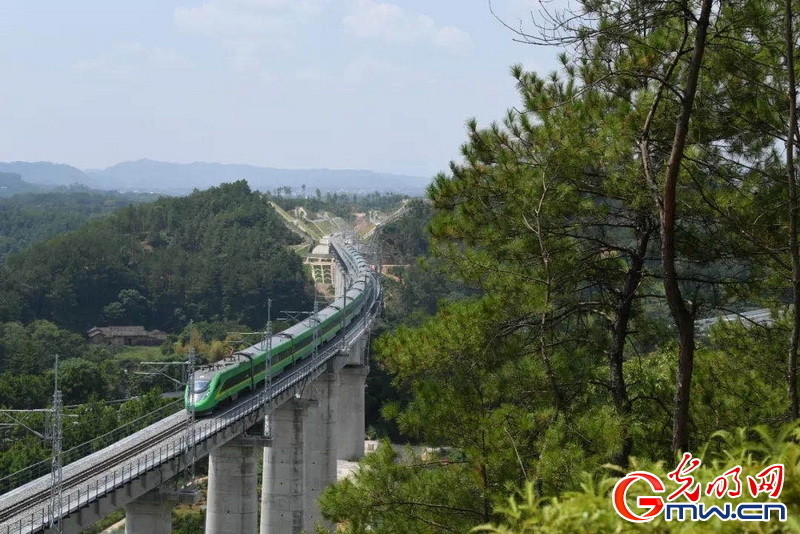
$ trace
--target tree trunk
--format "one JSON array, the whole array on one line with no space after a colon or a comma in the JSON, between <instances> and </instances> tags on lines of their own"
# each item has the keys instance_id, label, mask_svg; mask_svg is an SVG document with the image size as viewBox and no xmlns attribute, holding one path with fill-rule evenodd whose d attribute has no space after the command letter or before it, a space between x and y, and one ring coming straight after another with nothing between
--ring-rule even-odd
<instances>
[{"instance_id":1,"label":"tree trunk","mask_svg":"<svg viewBox=\"0 0 800 534\"><path fill-rule=\"evenodd\" d=\"M623 373L624 351L634 298L642 278L644 261L653 228L649 221L642 220L637 230L637 247L631 258L631 264L627 272L625 285L621 293L612 330L613 337L609 354L610 380L612 397L616 412L623 421L621 446L612 459L614 464L625 467L632 450L633 441L628 429L631 406Z\"/></svg>"},{"instance_id":2,"label":"tree trunk","mask_svg":"<svg viewBox=\"0 0 800 534\"><path fill-rule=\"evenodd\" d=\"M791 418L796 419L800 416L798 402L797 373L798 345L800 341L800 287L800 249L798 245L798 200L796 176L794 160L794 150L797 114L797 92L794 68L794 54L793 13L792 0L785 0L785 22L786 62L788 74L788 87L789 109L787 123L786 164L789 198L790 243L794 311L792 330L787 369L787 386Z\"/></svg>"},{"instance_id":3,"label":"tree trunk","mask_svg":"<svg viewBox=\"0 0 800 534\"><path fill-rule=\"evenodd\" d=\"M556 417L563 412L564 406L563 396L549 358L547 345L545 337L546 330L547 312L541 314L540 323L540 331L539 335L540 349L540 357L543 363L553 399Z\"/></svg>"},{"instance_id":4,"label":"tree trunk","mask_svg":"<svg viewBox=\"0 0 800 534\"><path fill-rule=\"evenodd\" d=\"M677 183L687 138L700 71L706 46L706 38L711 12L712 0L703 0L699 17L697 21L693 53L688 67L685 89L666 172L660 216L661 222L661 253L665 294L679 334L679 353L674 404L672 449L675 453L686 450L688 442L689 402L695 348L694 331L694 317L682 295L676 269L676 243L675 239Z\"/></svg>"}]
</instances>

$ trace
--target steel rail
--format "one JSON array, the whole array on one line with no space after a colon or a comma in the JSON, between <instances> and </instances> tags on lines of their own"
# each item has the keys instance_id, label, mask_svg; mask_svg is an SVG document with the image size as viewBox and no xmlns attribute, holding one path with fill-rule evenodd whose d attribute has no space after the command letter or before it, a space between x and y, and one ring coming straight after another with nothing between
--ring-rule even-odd
<instances>
[{"instance_id":1,"label":"steel rail","mask_svg":"<svg viewBox=\"0 0 800 534\"><path fill-rule=\"evenodd\" d=\"M266 393L262 389L244 397L233 406L197 423L194 438L190 444L184 436L170 440L184 428L185 411L178 412L179 416L171 426L145 438L140 442L132 443L137 435L155 430L164 420L149 426L130 436L132 445L109 457L102 458L99 463L67 478L62 509L58 514L62 518L74 513L146 473L184 455L190 446L194 447L249 415L262 409L267 412L274 408L275 399L304 382L310 382L323 372L329 360L342 350L341 341L350 344L367 330L375 316L380 295L380 287L373 273L368 273L371 283L366 286L367 298L359 317L353 320L345 331L324 343L317 357L303 360L274 378L272 386ZM6 504L0 498L0 533L12 534L34 532L46 529L50 515L49 505L50 488L46 484L43 489L21 500ZM75 462L80 462L114 447L113 445ZM41 483L45 476L26 485ZM28 515L27 510L37 507L42 507ZM357 268L353 260L351 266Z\"/></svg>"}]
</instances>

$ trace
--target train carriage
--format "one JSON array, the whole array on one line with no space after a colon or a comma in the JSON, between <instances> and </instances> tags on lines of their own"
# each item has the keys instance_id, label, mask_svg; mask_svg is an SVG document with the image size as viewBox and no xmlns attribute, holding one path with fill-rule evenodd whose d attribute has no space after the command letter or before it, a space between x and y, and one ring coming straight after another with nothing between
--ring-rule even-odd
<instances>
[{"instance_id":1,"label":"train carriage","mask_svg":"<svg viewBox=\"0 0 800 534\"><path fill-rule=\"evenodd\" d=\"M337 298L333 303L321 310L317 314L273 336L270 344L266 341L237 352L219 362L198 368L194 374L194 386L192 390L187 386L184 398L186 410L194 410L197 414L208 413L228 399L236 399L240 393L250 391L260 386L266 376L265 363L267 356L266 347L270 347L270 375L274 377L299 361L304 360L317 348L336 336L356 317L361 313L368 296L369 276L367 264L360 256L354 247L342 244L335 238L330 241L335 247L350 273L355 274L354 281L344 296ZM314 332L319 323L316 338Z\"/></svg>"}]
</instances>

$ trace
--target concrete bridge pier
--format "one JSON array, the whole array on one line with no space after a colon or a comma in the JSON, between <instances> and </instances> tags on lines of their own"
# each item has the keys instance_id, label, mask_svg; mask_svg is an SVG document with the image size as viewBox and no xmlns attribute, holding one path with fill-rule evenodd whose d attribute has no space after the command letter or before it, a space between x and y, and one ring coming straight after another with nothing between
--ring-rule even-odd
<instances>
[{"instance_id":1,"label":"concrete bridge pier","mask_svg":"<svg viewBox=\"0 0 800 534\"><path fill-rule=\"evenodd\" d=\"M175 502L156 489L145 494L124 506L125 512L125 534L172 534L172 509Z\"/></svg>"},{"instance_id":2,"label":"concrete bridge pier","mask_svg":"<svg viewBox=\"0 0 800 534\"><path fill-rule=\"evenodd\" d=\"M347 460L355 460L364 457L365 418L365 393L366 377L369 371L369 365L347 365L340 371L340 379L337 410L338 420L335 429L336 453L338 459Z\"/></svg>"},{"instance_id":3,"label":"concrete bridge pier","mask_svg":"<svg viewBox=\"0 0 800 534\"><path fill-rule=\"evenodd\" d=\"M271 415L270 420L273 438L271 446L263 450L263 474L260 529L260 534L298 534L305 529L304 519L305 435L304 419L308 410L314 403L305 399L293 399L277 408Z\"/></svg>"},{"instance_id":4,"label":"concrete bridge pier","mask_svg":"<svg viewBox=\"0 0 800 534\"><path fill-rule=\"evenodd\" d=\"M305 423L305 433L306 439L304 449L305 458L304 495L304 527L308 532L312 532L316 524L322 520L318 504L319 495L328 486L336 482L337 467L336 441L334 432L338 407L337 401L339 381L336 373L328 371L314 381L313 388L316 404L309 411ZM333 525L323 525L329 528Z\"/></svg>"},{"instance_id":5,"label":"concrete bridge pier","mask_svg":"<svg viewBox=\"0 0 800 534\"><path fill-rule=\"evenodd\" d=\"M251 534L257 531L258 525L257 469L256 446L240 437L211 451L209 455L207 504L205 533L210 534Z\"/></svg>"}]
</instances>

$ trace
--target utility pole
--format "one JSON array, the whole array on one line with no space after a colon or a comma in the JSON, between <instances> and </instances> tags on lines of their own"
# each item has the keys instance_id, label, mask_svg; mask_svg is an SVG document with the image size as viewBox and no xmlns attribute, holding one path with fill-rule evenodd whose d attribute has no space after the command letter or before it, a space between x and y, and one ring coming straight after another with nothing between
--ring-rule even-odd
<instances>
[{"instance_id":1,"label":"utility pole","mask_svg":"<svg viewBox=\"0 0 800 534\"><path fill-rule=\"evenodd\" d=\"M349 290L349 280L350 278L346 270L343 272L344 286L343 293L342 316L341 344L341 350L344 351L346 346L346 328L347 322L346 323L347 316L346 318L347 313L346 309L347 303L346 303L348 288Z\"/></svg>"},{"instance_id":2,"label":"utility pole","mask_svg":"<svg viewBox=\"0 0 800 534\"><path fill-rule=\"evenodd\" d=\"M315 289L314 296L314 304L313 319L315 324L313 333L314 347L314 355L313 357L316 361L318 354L318 348L319 330L320 322L318 314L319 311L317 293Z\"/></svg>"},{"instance_id":3,"label":"utility pole","mask_svg":"<svg viewBox=\"0 0 800 534\"><path fill-rule=\"evenodd\" d=\"M377 237L376 243L377 247L376 256L376 262L378 269L378 276L380 277L383 272L382 246L382 242L380 234L376 235L376 239Z\"/></svg>"},{"instance_id":4,"label":"utility pole","mask_svg":"<svg viewBox=\"0 0 800 534\"><path fill-rule=\"evenodd\" d=\"M262 350L265 340L266 344L265 367L264 390L263 394L265 409L268 402L272 387L272 374L271 370L272 356L272 334L271 311L271 299L268 299L268 318L265 338L262 342ZM265 411L263 434L265 438L271 437L271 414Z\"/></svg>"},{"instance_id":5,"label":"utility pole","mask_svg":"<svg viewBox=\"0 0 800 534\"><path fill-rule=\"evenodd\" d=\"M59 389L58 372L59 356L55 354L53 403L49 431L49 436L52 442L51 490L50 499L50 522L49 527L51 532L62 533L61 515L63 488L62 443L62 425L63 403L62 393Z\"/></svg>"},{"instance_id":6,"label":"utility pole","mask_svg":"<svg viewBox=\"0 0 800 534\"><path fill-rule=\"evenodd\" d=\"M195 477L195 413L193 409L187 410L186 427L186 459L185 480L184 485L189 487L194 483ZM195 378L196 356L195 350L192 346L189 351L187 366L188 374L187 379L187 383L189 399L191 400L195 390Z\"/></svg>"}]
</instances>

